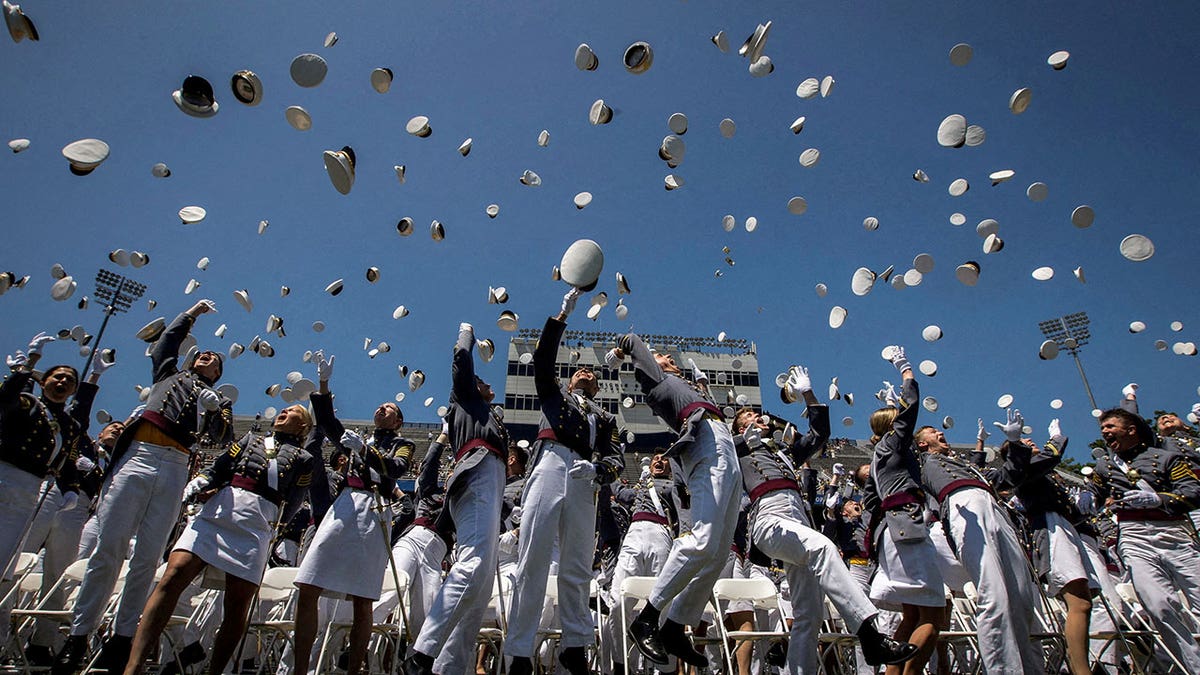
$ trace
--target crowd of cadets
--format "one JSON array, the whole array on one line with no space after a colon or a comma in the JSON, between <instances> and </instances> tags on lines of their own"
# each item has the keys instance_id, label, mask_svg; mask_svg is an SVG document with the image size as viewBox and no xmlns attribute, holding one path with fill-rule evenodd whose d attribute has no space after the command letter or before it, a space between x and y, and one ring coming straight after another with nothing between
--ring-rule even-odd
<instances>
[{"instance_id":1,"label":"crowd of cadets","mask_svg":"<svg viewBox=\"0 0 1200 675\"><path fill-rule=\"evenodd\" d=\"M1192 519L1200 500L1195 432L1173 413L1159 415L1152 427L1137 414L1137 385L1126 386L1121 403L1098 418L1103 444L1081 482L1056 471L1068 442L1056 419L1040 445L1029 438L1016 409L991 426L980 420L975 452L954 453L939 428L919 425L920 387L901 347L884 350L902 381L880 392L886 405L871 416L873 456L859 467L836 464L827 480L807 464L830 440L829 412L814 395L807 369L793 365L781 393L784 402L803 401L807 428L745 408L728 420L709 397L705 375L625 334L604 357L609 367L628 357L649 408L677 434L677 441L645 461L636 480L623 479L625 454L619 421L593 400L599 386L590 367L580 366L565 383L555 377L559 344L580 292L572 290L546 324L533 359L542 420L535 442L511 442L491 387L473 371L474 328L461 324L452 362L452 389L443 427L417 466L414 444L399 434L404 416L394 402L378 406L370 435L347 430L336 416L331 385L335 357L316 354L319 392L281 412L268 429L232 438L232 403L215 388L225 362L215 351L180 353L195 321L214 306L201 300L169 324L150 352L153 383L144 405L89 437L90 410L100 376L114 360L97 358L83 383L70 365L35 368L52 337L41 334L6 360L11 372L0 387L0 564L6 564L0 622L7 658L44 666L61 675L91 666L133 675L150 666L166 624L195 594L197 578L223 578L221 604L166 669L223 672L245 634L250 610L268 565L297 565L293 640L280 672L310 672L319 629L343 610L351 627L337 662L351 674L365 670L372 625L402 610L413 640L394 660L407 675L467 675L494 667L518 675L558 664L571 675L632 669L728 669L713 650L693 643L720 622L732 630L766 629L751 605L734 601L712 616L712 588L719 578L770 578L785 601L777 619L790 635L767 648L737 647L732 663L739 675L775 668L788 673L811 673L840 664L859 673L948 673L956 665L939 634L950 626L952 597L969 598L975 637L969 650L987 674L1045 672L1056 656L1073 675L1126 667L1142 651L1160 671L1199 673L1200 551ZM43 595L74 560L88 560L67 621L38 620L31 630L8 634L20 552L40 553ZM818 637L831 614L855 640L849 662L819 653ZM188 475L200 443L228 448L205 472ZM484 622L506 628L500 654L476 646ZM620 593L630 577L656 578L643 603ZM552 654L538 638L551 621L562 629ZM1065 649L1044 649L1038 634L1059 633ZM983 444L992 432L1004 438L990 463ZM413 471L416 491L405 495L395 485ZM115 610L107 607L123 567L123 590ZM1127 581L1137 595L1117 592Z\"/></svg>"}]
</instances>

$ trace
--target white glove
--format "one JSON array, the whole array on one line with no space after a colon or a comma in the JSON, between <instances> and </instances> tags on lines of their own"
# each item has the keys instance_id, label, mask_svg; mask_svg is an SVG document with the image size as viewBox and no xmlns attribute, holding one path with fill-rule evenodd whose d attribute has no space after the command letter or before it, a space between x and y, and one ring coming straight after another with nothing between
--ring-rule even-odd
<instances>
[{"instance_id":1,"label":"white glove","mask_svg":"<svg viewBox=\"0 0 1200 675\"><path fill-rule=\"evenodd\" d=\"M991 434L986 430L984 422L982 418L978 418L978 427L977 440L981 442L985 441Z\"/></svg>"},{"instance_id":2,"label":"white glove","mask_svg":"<svg viewBox=\"0 0 1200 675\"><path fill-rule=\"evenodd\" d=\"M1053 418L1049 424L1048 429L1048 433L1051 438L1062 435L1062 434L1059 418Z\"/></svg>"},{"instance_id":3,"label":"white glove","mask_svg":"<svg viewBox=\"0 0 1200 675\"><path fill-rule=\"evenodd\" d=\"M56 338L44 332L41 332L32 338L28 346L28 352L29 356L40 355L46 343L54 341Z\"/></svg>"},{"instance_id":4,"label":"white glove","mask_svg":"<svg viewBox=\"0 0 1200 675\"><path fill-rule=\"evenodd\" d=\"M1124 506L1137 509L1149 509L1161 507L1163 503L1162 497L1156 492L1150 490L1135 489L1126 491L1118 502Z\"/></svg>"},{"instance_id":5,"label":"white glove","mask_svg":"<svg viewBox=\"0 0 1200 675\"><path fill-rule=\"evenodd\" d=\"M522 507L518 505L513 507L510 513L509 521L515 525L519 525L520 523L523 512Z\"/></svg>"},{"instance_id":6,"label":"white glove","mask_svg":"<svg viewBox=\"0 0 1200 675\"><path fill-rule=\"evenodd\" d=\"M343 447L354 452L361 452L364 447L364 442L361 436L354 431L346 430L341 437L340 442Z\"/></svg>"},{"instance_id":7,"label":"white glove","mask_svg":"<svg viewBox=\"0 0 1200 675\"><path fill-rule=\"evenodd\" d=\"M883 399L885 406L892 407L899 407L899 397L892 383L884 381L885 388L883 391Z\"/></svg>"},{"instance_id":8,"label":"white glove","mask_svg":"<svg viewBox=\"0 0 1200 675\"><path fill-rule=\"evenodd\" d=\"M473 326L470 323L462 322L459 327L459 332L461 333L465 331L469 333L474 336Z\"/></svg>"},{"instance_id":9,"label":"white glove","mask_svg":"<svg viewBox=\"0 0 1200 675\"><path fill-rule=\"evenodd\" d=\"M334 368L334 362L335 356L331 355L327 360L322 351L318 351L315 355L317 359L317 370L319 381L324 382L328 382L332 375Z\"/></svg>"},{"instance_id":10,"label":"white glove","mask_svg":"<svg viewBox=\"0 0 1200 675\"><path fill-rule=\"evenodd\" d=\"M210 485L210 481L204 476L198 476L190 481L186 486L183 495L183 501L187 502L193 500L206 488Z\"/></svg>"},{"instance_id":11,"label":"white glove","mask_svg":"<svg viewBox=\"0 0 1200 675\"><path fill-rule=\"evenodd\" d=\"M89 473L95 469L96 465L90 458L80 455L76 461L76 469L85 474Z\"/></svg>"},{"instance_id":12,"label":"white glove","mask_svg":"<svg viewBox=\"0 0 1200 675\"><path fill-rule=\"evenodd\" d=\"M835 463L832 468L832 474L835 476L841 476L846 474L845 466L841 463Z\"/></svg>"},{"instance_id":13,"label":"white glove","mask_svg":"<svg viewBox=\"0 0 1200 675\"><path fill-rule=\"evenodd\" d=\"M567 472L572 479L589 481L594 480L597 474L595 467L591 462L576 462Z\"/></svg>"},{"instance_id":14,"label":"white glove","mask_svg":"<svg viewBox=\"0 0 1200 675\"><path fill-rule=\"evenodd\" d=\"M575 309L578 297L581 295L582 291L578 288L573 287L564 295L561 306L561 314L565 317L570 315Z\"/></svg>"},{"instance_id":15,"label":"white glove","mask_svg":"<svg viewBox=\"0 0 1200 675\"><path fill-rule=\"evenodd\" d=\"M756 424L751 424L746 427L742 433L742 438L748 448L753 449L763 446L761 431Z\"/></svg>"},{"instance_id":16,"label":"white glove","mask_svg":"<svg viewBox=\"0 0 1200 675\"><path fill-rule=\"evenodd\" d=\"M1007 409L1007 422L1003 423L999 422L995 422L992 424L1005 433L1007 440L1014 442L1019 442L1023 430L1024 422L1023 417L1018 409Z\"/></svg>"},{"instance_id":17,"label":"white glove","mask_svg":"<svg viewBox=\"0 0 1200 675\"><path fill-rule=\"evenodd\" d=\"M807 368L800 366L792 366L789 370L789 377L787 383L794 394L800 396L812 391L812 385Z\"/></svg>"},{"instance_id":18,"label":"white glove","mask_svg":"<svg viewBox=\"0 0 1200 675\"><path fill-rule=\"evenodd\" d=\"M444 418L443 417L442 422L441 433L449 436L450 428L448 419Z\"/></svg>"},{"instance_id":19,"label":"white glove","mask_svg":"<svg viewBox=\"0 0 1200 675\"><path fill-rule=\"evenodd\" d=\"M221 396L214 390L207 388L202 388L197 394L197 402L205 411L212 412L219 410L221 406Z\"/></svg>"},{"instance_id":20,"label":"white glove","mask_svg":"<svg viewBox=\"0 0 1200 675\"><path fill-rule=\"evenodd\" d=\"M902 373L907 370L911 370L911 366L905 354L903 347L896 345L892 355L891 362L898 372Z\"/></svg>"},{"instance_id":21,"label":"white glove","mask_svg":"<svg viewBox=\"0 0 1200 675\"><path fill-rule=\"evenodd\" d=\"M1122 390L1123 396L1127 399L1135 399L1137 390L1139 389L1139 385L1136 383L1128 383Z\"/></svg>"},{"instance_id":22,"label":"white glove","mask_svg":"<svg viewBox=\"0 0 1200 675\"><path fill-rule=\"evenodd\" d=\"M62 494L62 502L59 508L60 512L73 510L78 505L79 499L78 492L68 492Z\"/></svg>"},{"instance_id":23,"label":"white glove","mask_svg":"<svg viewBox=\"0 0 1200 675\"><path fill-rule=\"evenodd\" d=\"M111 361L105 359L103 353L100 357L93 360L90 370L90 375L94 375L98 377L116 364L115 355Z\"/></svg>"},{"instance_id":24,"label":"white glove","mask_svg":"<svg viewBox=\"0 0 1200 675\"><path fill-rule=\"evenodd\" d=\"M1200 416L1200 403L1195 403L1191 408L1192 413L1197 416Z\"/></svg>"},{"instance_id":25,"label":"white glove","mask_svg":"<svg viewBox=\"0 0 1200 675\"><path fill-rule=\"evenodd\" d=\"M6 356L6 364L10 369L15 370L26 365L28 362L28 358L22 350L17 350L15 354Z\"/></svg>"},{"instance_id":26,"label":"white glove","mask_svg":"<svg viewBox=\"0 0 1200 675\"><path fill-rule=\"evenodd\" d=\"M707 383L709 379L705 372L698 367L692 358L688 358L688 362L692 370L693 380L698 384L702 382Z\"/></svg>"},{"instance_id":27,"label":"white glove","mask_svg":"<svg viewBox=\"0 0 1200 675\"><path fill-rule=\"evenodd\" d=\"M617 348L614 348L605 353L604 360L606 365L610 368L616 368L622 359L618 354Z\"/></svg>"}]
</instances>

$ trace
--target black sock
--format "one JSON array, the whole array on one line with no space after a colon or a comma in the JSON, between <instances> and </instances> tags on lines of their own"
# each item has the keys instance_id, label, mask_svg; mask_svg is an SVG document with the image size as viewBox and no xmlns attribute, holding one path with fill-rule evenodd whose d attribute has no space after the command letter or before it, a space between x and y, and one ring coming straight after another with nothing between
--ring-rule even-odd
<instances>
[{"instance_id":1,"label":"black sock","mask_svg":"<svg viewBox=\"0 0 1200 675\"><path fill-rule=\"evenodd\" d=\"M651 624L657 627L659 623L660 615L660 611L647 602L636 620Z\"/></svg>"},{"instance_id":2,"label":"black sock","mask_svg":"<svg viewBox=\"0 0 1200 675\"><path fill-rule=\"evenodd\" d=\"M873 617L862 622L856 635L860 638L860 642L877 642L881 640L882 636L878 631L874 625Z\"/></svg>"}]
</instances>

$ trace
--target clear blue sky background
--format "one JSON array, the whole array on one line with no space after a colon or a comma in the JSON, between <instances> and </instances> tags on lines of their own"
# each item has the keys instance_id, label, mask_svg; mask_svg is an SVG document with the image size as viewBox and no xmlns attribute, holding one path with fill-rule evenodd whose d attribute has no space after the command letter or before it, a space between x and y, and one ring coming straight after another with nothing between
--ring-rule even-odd
<instances>
[{"instance_id":1,"label":"clear blue sky background","mask_svg":"<svg viewBox=\"0 0 1200 675\"><path fill-rule=\"evenodd\" d=\"M1061 416L1077 457L1097 434L1077 372L1068 358L1040 362L1038 321L1074 311L1089 311L1093 336L1082 357L1100 405L1115 403L1125 382L1141 382L1143 407L1185 410L1197 399L1197 359L1154 350L1153 340L1197 341L1200 322L1193 299L1200 139L1194 42L1200 9L1194 2L1109 7L1104 3L478 3L53 3L33 0L22 4L42 34L41 43L0 41L0 137L32 139L29 151L0 156L5 183L3 268L33 276L27 288L0 297L0 349L12 352L36 332L82 324L95 333L101 311L74 308L112 248L150 252L151 265L127 272L147 286L159 309L148 313L144 302L112 322L105 343L119 349L120 365L105 377L98 405L120 416L137 404L133 385L149 381L149 363L131 334L156 315L169 318L199 297L214 297L221 311L198 322L202 346L223 350L263 332L269 313L284 317L288 334L271 360L247 354L227 365L226 380L241 387L240 414L281 403L261 392L293 369L316 376L299 358L307 348L338 354L333 388L346 415L360 417L408 386L396 374L400 363L427 372L427 385L402 405L410 421L434 421L422 399L447 397L451 346L460 320L501 344L497 306L485 304L489 284L507 286L523 327L538 327L566 289L549 271L573 239L593 237L607 253L602 285L615 299L613 272L623 271L633 288L625 324L607 309L593 325L579 311L570 325L586 329L745 337L757 343L765 382L792 363L807 364L822 397L832 375L857 404L833 403L833 418L854 417L846 434L862 438L880 381L897 375L877 354L886 343L905 344L913 360L934 359L941 370L921 388L942 403L924 422L955 416L952 442L972 441L975 418L998 419L997 396L1012 392L1040 440L1053 413ZM848 284L855 267L908 269L921 251L934 255L937 268L916 288L853 297ZM663 190L667 167L655 154L671 112L690 117L682 190ZM212 81L222 110L211 120L185 117L169 96L189 73ZM112 156L89 177L71 176L59 149L83 136L109 142ZM768 78L751 78L736 46L766 19L775 21L765 50L777 67ZM320 153L349 144L358 155L357 181L349 197L336 193L325 174ZM937 146L935 130L952 112L986 128L985 145L954 150ZM317 52L329 61L329 77L316 89L300 89L287 75L293 56ZM231 73L244 67L259 73L267 94L259 107L241 106L227 88ZM636 39L654 46L654 66L638 77L621 68L621 51ZM76 299L51 302L49 267L57 261L81 281ZM1158 253L1144 264L1121 258L1117 244L1133 231L1151 237ZM985 217L999 220L1005 250L985 257L973 226ZM800 100L794 93L800 80L827 75L838 80L831 97ZM580 41L592 45L601 62L594 73L576 70L572 55ZM310 132L293 131L282 114L288 105L303 105L314 118ZM587 108L601 97L618 111L608 126L589 126ZM984 266L978 287L960 285L953 268L971 258ZM1019 86L1033 89L1033 104L1019 117L1007 111L1008 97ZM435 133L425 140L406 135L403 124L414 115L428 115ZM373 92L368 73L383 65L397 75L389 94ZM951 66L947 52L958 41L974 45L974 58L967 67ZM1071 226L1070 212L1086 202L1098 213L1090 230ZM175 213L191 203L209 210L204 223L182 226ZM71 345L50 345L45 360L82 362ZM370 361L362 338L389 341L393 351ZM1024 194L1033 180L1049 184L1050 198L1034 204ZM1045 58L1061 48L1073 55L1065 71L1052 71ZM249 315L232 300L236 288L248 288L256 306ZM505 369L499 357L480 373L501 388ZM796 159L809 146L821 150L820 164L803 169ZM393 227L405 215L417 221L414 237L400 238ZM796 194L808 199L808 213L793 217L784 206ZM835 303L850 310L841 330L826 325ZM591 207L577 212L571 197L583 189L596 195ZM737 136L724 140L716 127L725 116L737 121ZM1013 181L991 188L990 171L1015 169ZM1029 272L1046 264L1057 272L1050 282L1034 282ZM724 28L732 50L721 54L708 38ZM960 176L973 187L954 199L945 187ZM934 322L946 338L926 344L920 330ZM333 298L322 291L335 278L346 278L345 293ZM433 218L446 224L445 242L427 236ZM516 180L528 168L545 182L533 189ZM151 177L154 162L168 163L172 178ZM809 120L798 137L787 126L800 114ZM193 276L204 285L192 298L182 292ZM407 164L408 181L399 185L392 165ZM455 149L469 136L475 148L465 159ZM371 264L383 271L376 285L363 278ZM1125 328L1135 318L1150 327L1136 336ZM738 218L738 230L722 231L724 214ZM331 50L321 45L329 30L342 38ZM398 303L412 310L402 321L390 318ZM551 131L549 148L535 145L542 128ZM860 226L868 215L882 223L874 233ZM911 180L918 167L933 179L926 185ZM319 318L330 327L318 336L308 326ZM741 228L749 215L760 221L754 234ZM230 325L224 341L211 334L221 322ZM962 228L948 223L952 212L966 214ZM483 212L490 202L502 209L494 221ZM1086 286L1070 274L1082 264ZM726 244L737 265L722 262Z\"/></svg>"}]
</instances>

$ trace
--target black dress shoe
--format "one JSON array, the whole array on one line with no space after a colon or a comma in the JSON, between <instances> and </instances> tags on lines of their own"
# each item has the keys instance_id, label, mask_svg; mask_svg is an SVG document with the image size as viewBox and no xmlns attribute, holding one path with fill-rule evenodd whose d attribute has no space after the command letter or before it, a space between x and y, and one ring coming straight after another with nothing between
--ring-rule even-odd
<instances>
[{"instance_id":1,"label":"black dress shoe","mask_svg":"<svg viewBox=\"0 0 1200 675\"><path fill-rule=\"evenodd\" d=\"M514 656L507 670L508 675L531 675L533 672L533 663L531 657Z\"/></svg>"},{"instance_id":2,"label":"black dress shoe","mask_svg":"<svg viewBox=\"0 0 1200 675\"><path fill-rule=\"evenodd\" d=\"M586 653L584 646L564 648L559 655L559 661L570 675L588 675L589 671Z\"/></svg>"},{"instance_id":3,"label":"black dress shoe","mask_svg":"<svg viewBox=\"0 0 1200 675\"><path fill-rule=\"evenodd\" d=\"M44 668L52 665L55 659L51 647L42 645L35 645L31 644L26 646L24 653L26 661L32 666Z\"/></svg>"},{"instance_id":4,"label":"black dress shoe","mask_svg":"<svg viewBox=\"0 0 1200 675\"><path fill-rule=\"evenodd\" d=\"M124 636L113 634L105 641L96 664L98 667L104 669L109 673L123 673L127 665L131 653L132 641L132 636Z\"/></svg>"},{"instance_id":5,"label":"black dress shoe","mask_svg":"<svg viewBox=\"0 0 1200 675\"><path fill-rule=\"evenodd\" d=\"M433 675L433 665L434 661L433 657L424 654L418 651L413 650L409 658L405 660L403 668L404 675Z\"/></svg>"},{"instance_id":6,"label":"black dress shoe","mask_svg":"<svg viewBox=\"0 0 1200 675\"><path fill-rule=\"evenodd\" d=\"M63 649L59 651L51 668L51 675L73 675L79 671L87 655L88 649L87 636L79 636L73 635L68 637Z\"/></svg>"},{"instance_id":7,"label":"black dress shoe","mask_svg":"<svg viewBox=\"0 0 1200 675\"><path fill-rule=\"evenodd\" d=\"M656 664L665 665L669 663L668 653L663 645L658 627L639 616L630 626L628 633L629 637L645 657Z\"/></svg>"},{"instance_id":8,"label":"black dress shoe","mask_svg":"<svg viewBox=\"0 0 1200 675\"><path fill-rule=\"evenodd\" d=\"M661 630L661 644L667 653L675 656L686 664L699 668L706 668L710 664L706 655L696 650L693 644L684 631L683 625L667 619Z\"/></svg>"},{"instance_id":9,"label":"black dress shoe","mask_svg":"<svg viewBox=\"0 0 1200 675\"><path fill-rule=\"evenodd\" d=\"M861 648L867 664L874 666L899 664L910 660L919 649L916 645L905 642L901 642L885 636L880 636L879 640L860 640Z\"/></svg>"},{"instance_id":10,"label":"black dress shoe","mask_svg":"<svg viewBox=\"0 0 1200 675\"><path fill-rule=\"evenodd\" d=\"M184 675L189 671L190 667L202 663L207 657L207 653L203 646L198 642L193 642L184 647L179 653L178 660L172 659L165 665L159 675Z\"/></svg>"}]
</instances>

